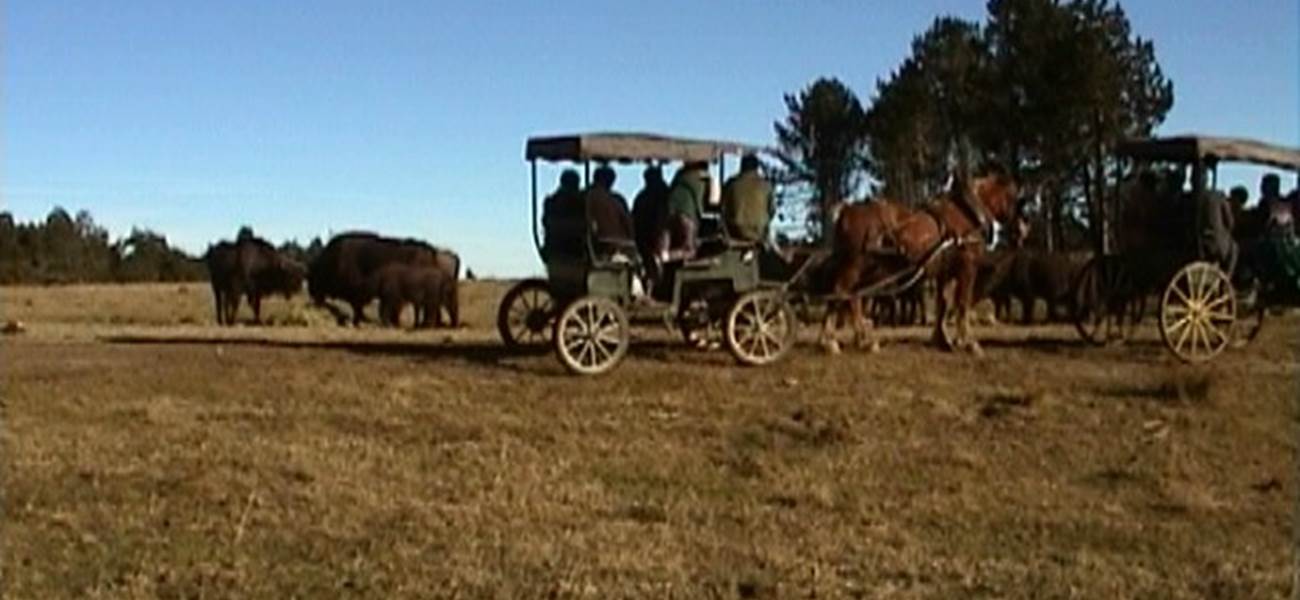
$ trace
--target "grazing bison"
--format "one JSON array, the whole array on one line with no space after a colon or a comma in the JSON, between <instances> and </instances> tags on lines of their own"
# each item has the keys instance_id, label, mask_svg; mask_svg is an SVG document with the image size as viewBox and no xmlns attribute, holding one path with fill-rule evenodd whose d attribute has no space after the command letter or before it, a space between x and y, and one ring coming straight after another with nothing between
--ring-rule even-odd
<instances>
[{"instance_id":1,"label":"grazing bison","mask_svg":"<svg viewBox=\"0 0 1300 600\"><path fill-rule=\"evenodd\" d=\"M375 295L379 298L379 313L381 323L398 328L402 311L407 304L413 305L415 316L414 323L417 328L430 326L445 299L444 291L450 281L449 275L439 266L399 263L386 264L371 276Z\"/></svg>"},{"instance_id":2,"label":"grazing bison","mask_svg":"<svg viewBox=\"0 0 1300 600\"><path fill-rule=\"evenodd\" d=\"M217 321L219 325L234 325L241 297L245 294L253 311L255 323L260 323L260 311L261 301L264 296L280 293L287 299L301 289L306 270L303 265L282 255L269 242L246 234L234 242L223 241L209 248L204 258L209 273L215 301Z\"/></svg>"},{"instance_id":3,"label":"grazing bison","mask_svg":"<svg viewBox=\"0 0 1300 600\"><path fill-rule=\"evenodd\" d=\"M352 323L358 325L365 320L364 307L378 295L373 276L388 264L422 265L440 269L446 274L447 284L443 286L438 303L440 309L424 315L421 324L431 319L436 324L441 324L441 309L446 309L449 314L452 326L459 326L457 281L461 262L455 253L417 240L390 238L367 232L350 232L338 235L331 239L311 266L308 275L309 293L316 304L329 308L341 322L345 321L343 315L326 302L330 299L339 299L349 304L352 309Z\"/></svg>"},{"instance_id":4,"label":"grazing bison","mask_svg":"<svg viewBox=\"0 0 1300 600\"><path fill-rule=\"evenodd\" d=\"M1010 299L1017 299L1021 307L1021 321L1025 324L1032 323L1036 302L1040 299L1046 302L1048 320L1062 318L1059 308L1073 309L1073 284L1079 272L1087 263L1091 255L1086 252L1050 252L1034 250L1020 250L1004 253L995 259L997 275L991 283L989 293L998 308L1000 319L1010 320Z\"/></svg>"}]
</instances>

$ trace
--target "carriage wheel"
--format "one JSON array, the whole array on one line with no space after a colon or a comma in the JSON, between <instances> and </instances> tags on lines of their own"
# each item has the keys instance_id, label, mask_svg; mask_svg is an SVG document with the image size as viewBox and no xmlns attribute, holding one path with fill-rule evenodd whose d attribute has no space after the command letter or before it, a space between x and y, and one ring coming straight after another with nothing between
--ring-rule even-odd
<instances>
[{"instance_id":1,"label":"carriage wheel","mask_svg":"<svg viewBox=\"0 0 1300 600\"><path fill-rule=\"evenodd\" d=\"M497 319L498 332L506 346L512 349L518 349L528 347L540 347L550 342L553 331L552 324L557 309L555 301L546 282L539 279L527 279L517 284L506 293L499 307Z\"/></svg>"},{"instance_id":2,"label":"carriage wheel","mask_svg":"<svg viewBox=\"0 0 1300 600\"><path fill-rule=\"evenodd\" d=\"M1184 267L1176 273L1166 288L1159 310L1159 321L1161 336L1167 348L1185 362L1201 362L1217 356L1232 341L1237 311L1235 291L1226 274L1218 267L1210 263L1197 261Z\"/></svg>"},{"instance_id":3,"label":"carriage wheel","mask_svg":"<svg viewBox=\"0 0 1300 600\"><path fill-rule=\"evenodd\" d=\"M1073 286L1073 323L1081 338L1090 344L1100 346L1114 340L1125 340L1137 322L1135 315L1142 310L1141 300L1133 294L1129 275L1115 259L1099 256L1090 260L1080 272Z\"/></svg>"},{"instance_id":4,"label":"carriage wheel","mask_svg":"<svg viewBox=\"0 0 1300 600\"><path fill-rule=\"evenodd\" d=\"M769 291L752 291L742 295L733 305L728 313L725 324L725 336L728 349L740 364L755 366L770 364L782 358L794 344L797 331L797 318L792 307L780 293Z\"/></svg>"},{"instance_id":5,"label":"carriage wheel","mask_svg":"<svg viewBox=\"0 0 1300 600\"><path fill-rule=\"evenodd\" d=\"M570 303L560 314L554 325L554 345L560 361L572 373L582 375L596 375L606 372L618 364L626 354L630 343L629 321L624 310L612 300L595 296L584 296Z\"/></svg>"}]
</instances>

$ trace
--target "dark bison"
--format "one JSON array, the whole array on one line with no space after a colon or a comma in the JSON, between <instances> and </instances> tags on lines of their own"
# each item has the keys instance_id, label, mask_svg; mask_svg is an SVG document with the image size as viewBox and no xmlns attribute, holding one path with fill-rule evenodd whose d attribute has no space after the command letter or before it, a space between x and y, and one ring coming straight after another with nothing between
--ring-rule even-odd
<instances>
[{"instance_id":1,"label":"dark bison","mask_svg":"<svg viewBox=\"0 0 1300 600\"><path fill-rule=\"evenodd\" d=\"M342 314L328 305L326 300L338 298L352 307L352 323L359 324L365 320L364 307L378 296L373 277L381 268L393 263L434 267L440 269L446 274L447 284L442 287L442 295L438 303L439 309L423 315L422 325L430 319L437 325L442 325L442 309L447 310L452 327L459 326L457 281L459 277L460 259L454 252L438 248L418 240L390 238L367 232L349 232L333 237L311 265L308 274L309 293L316 304L330 308L342 323L345 319Z\"/></svg>"},{"instance_id":2,"label":"dark bison","mask_svg":"<svg viewBox=\"0 0 1300 600\"><path fill-rule=\"evenodd\" d=\"M1037 250L1023 249L999 254L994 260L993 270L997 273L990 282L989 295L994 301L999 318L1009 322L1011 299L1017 300L1021 307L1021 320L1025 325L1032 322L1036 303L1040 299L1046 302L1048 320L1062 318L1061 308L1073 310L1073 284L1079 271L1086 265L1091 255L1086 252L1049 252Z\"/></svg>"},{"instance_id":3,"label":"dark bison","mask_svg":"<svg viewBox=\"0 0 1300 600\"><path fill-rule=\"evenodd\" d=\"M445 298L444 292L451 280L447 272L439 266L418 264L410 264L394 262L382 267L372 275L372 286L379 301L379 315L381 323L398 328L403 308L410 303L414 308L414 321L416 328L432 326Z\"/></svg>"},{"instance_id":4,"label":"dark bison","mask_svg":"<svg viewBox=\"0 0 1300 600\"><path fill-rule=\"evenodd\" d=\"M283 256L270 244L264 240L251 236L242 236L235 242L222 241L210 247L204 257L209 273L215 301L217 321L219 325L234 325L241 297L245 294L253 311L255 323L260 323L260 308L262 297L278 293L283 295L286 299L301 290L306 270L301 263Z\"/></svg>"}]
</instances>

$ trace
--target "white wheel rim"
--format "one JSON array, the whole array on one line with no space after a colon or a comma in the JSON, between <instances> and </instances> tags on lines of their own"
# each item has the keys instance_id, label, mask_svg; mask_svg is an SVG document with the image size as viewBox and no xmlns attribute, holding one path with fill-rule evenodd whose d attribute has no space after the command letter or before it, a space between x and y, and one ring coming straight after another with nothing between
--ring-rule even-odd
<instances>
[{"instance_id":1,"label":"white wheel rim","mask_svg":"<svg viewBox=\"0 0 1300 600\"><path fill-rule=\"evenodd\" d=\"M625 329L626 325L616 307L604 306L601 301L579 300L575 306L566 311L561 320L558 335L558 346L568 365L581 373L598 373L608 369L619 360L626 349L627 341Z\"/></svg>"},{"instance_id":2,"label":"white wheel rim","mask_svg":"<svg viewBox=\"0 0 1300 600\"><path fill-rule=\"evenodd\" d=\"M730 321L730 336L733 347L743 359L754 364L761 364L773 361L788 349L793 327L789 313L784 303L779 299L766 294L760 294L742 299L733 311Z\"/></svg>"}]
</instances>

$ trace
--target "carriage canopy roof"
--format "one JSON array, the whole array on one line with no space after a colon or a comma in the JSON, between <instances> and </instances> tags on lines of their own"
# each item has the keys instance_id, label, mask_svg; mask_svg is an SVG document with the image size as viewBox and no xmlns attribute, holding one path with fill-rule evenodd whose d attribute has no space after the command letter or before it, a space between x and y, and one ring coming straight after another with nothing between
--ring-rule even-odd
<instances>
[{"instance_id":1,"label":"carriage canopy roof","mask_svg":"<svg viewBox=\"0 0 1300 600\"><path fill-rule=\"evenodd\" d=\"M528 139L526 147L526 160L538 159L548 161L584 161L588 160L621 162L666 161L712 161L728 154L739 154L762 151L763 147L737 142L713 140L702 140L641 133L602 132L570 135L535 137Z\"/></svg>"},{"instance_id":2,"label":"carriage canopy roof","mask_svg":"<svg viewBox=\"0 0 1300 600\"><path fill-rule=\"evenodd\" d=\"M1117 150L1120 155L1140 160L1158 160L1178 162L1193 162L1207 159L1228 162L1241 162L1269 166L1296 171L1300 171L1300 150L1243 138L1196 135L1183 135L1170 137L1137 139L1122 143Z\"/></svg>"}]
</instances>

